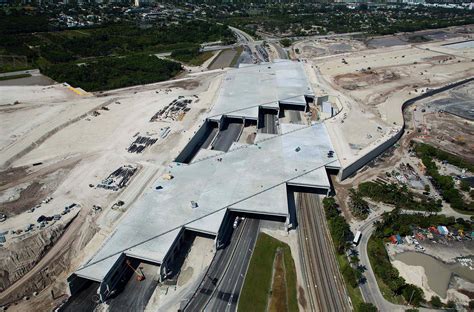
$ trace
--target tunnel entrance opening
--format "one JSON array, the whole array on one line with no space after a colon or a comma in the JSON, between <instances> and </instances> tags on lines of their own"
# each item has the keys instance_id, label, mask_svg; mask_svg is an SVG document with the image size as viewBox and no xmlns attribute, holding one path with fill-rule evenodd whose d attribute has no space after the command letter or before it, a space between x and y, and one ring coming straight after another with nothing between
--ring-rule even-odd
<instances>
[{"instance_id":1,"label":"tunnel entrance opening","mask_svg":"<svg viewBox=\"0 0 474 312\"><path fill-rule=\"evenodd\" d=\"M278 134L278 112L276 109L272 109L264 108L260 107L259 110L258 131L261 133L274 134Z\"/></svg>"},{"instance_id":2,"label":"tunnel entrance opening","mask_svg":"<svg viewBox=\"0 0 474 312\"><path fill-rule=\"evenodd\" d=\"M307 111L306 107L307 105L282 104L280 103L279 118L282 123L301 124L305 124L305 112Z\"/></svg>"},{"instance_id":3,"label":"tunnel entrance opening","mask_svg":"<svg viewBox=\"0 0 474 312\"><path fill-rule=\"evenodd\" d=\"M228 151L234 142L237 142L243 130L244 123L244 119L234 118L224 118L221 123L220 129L212 145L212 149L221 151L226 152Z\"/></svg>"},{"instance_id":4,"label":"tunnel entrance opening","mask_svg":"<svg viewBox=\"0 0 474 312\"><path fill-rule=\"evenodd\" d=\"M93 311L100 302L98 291L101 283L80 277L73 273L68 279L68 281L71 293L71 296L65 304L59 308L59 311L76 312L86 312Z\"/></svg>"},{"instance_id":5,"label":"tunnel entrance opening","mask_svg":"<svg viewBox=\"0 0 474 312\"><path fill-rule=\"evenodd\" d=\"M255 119L245 119L244 122L244 126L242 130L242 132L238 140L238 143L243 144L254 144L257 132L257 120Z\"/></svg>"},{"instance_id":6,"label":"tunnel entrance opening","mask_svg":"<svg viewBox=\"0 0 474 312\"><path fill-rule=\"evenodd\" d=\"M176 158L174 162L187 164L191 163L194 158L197 154L201 148L208 148L214 139L218 132L218 123L214 121L207 120L196 133L191 139L190 141Z\"/></svg>"},{"instance_id":7,"label":"tunnel entrance opening","mask_svg":"<svg viewBox=\"0 0 474 312\"><path fill-rule=\"evenodd\" d=\"M166 272L166 279L165 283L171 285L176 285L179 276L183 267L185 261L192 248L193 244L198 237L208 239L214 240L216 235L194 231L195 230L185 229L180 234L169 253L167 255L164 261L164 265Z\"/></svg>"},{"instance_id":8,"label":"tunnel entrance opening","mask_svg":"<svg viewBox=\"0 0 474 312\"><path fill-rule=\"evenodd\" d=\"M115 286L106 300L111 311L127 310L128 311L140 311L144 310L148 302L159 282L160 278L160 265L133 257L126 256L119 270L114 273L121 276L120 277Z\"/></svg>"}]
</instances>

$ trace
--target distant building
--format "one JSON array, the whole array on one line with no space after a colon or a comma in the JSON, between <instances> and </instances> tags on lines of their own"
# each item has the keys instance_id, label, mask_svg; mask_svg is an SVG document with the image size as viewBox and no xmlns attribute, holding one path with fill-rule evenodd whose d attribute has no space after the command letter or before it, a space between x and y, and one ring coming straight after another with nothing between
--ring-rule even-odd
<instances>
[{"instance_id":1,"label":"distant building","mask_svg":"<svg viewBox=\"0 0 474 312\"><path fill-rule=\"evenodd\" d=\"M414 5L413 4L417 5L420 4L424 4L427 2L424 0L403 0L403 3Z\"/></svg>"}]
</instances>

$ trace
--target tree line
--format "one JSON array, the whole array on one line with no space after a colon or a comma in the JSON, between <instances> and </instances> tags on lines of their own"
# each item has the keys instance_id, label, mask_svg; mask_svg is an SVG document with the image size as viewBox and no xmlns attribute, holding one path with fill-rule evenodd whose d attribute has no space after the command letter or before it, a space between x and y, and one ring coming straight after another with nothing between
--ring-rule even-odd
<instances>
[{"instance_id":1,"label":"tree line","mask_svg":"<svg viewBox=\"0 0 474 312\"><path fill-rule=\"evenodd\" d=\"M453 177L440 174L437 166L433 159L433 158L437 158L438 160L445 161L453 165L473 171L474 165L469 163L454 155L435 148L429 145L421 143L414 143L415 152L426 168L426 174L430 176L436 188L439 189L443 199L450 204L452 208L462 211L474 212L474 201L467 203L459 190L455 187L455 183Z\"/></svg>"},{"instance_id":2,"label":"tree line","mask_svg":"<svg viewBox=\"0 0 474 312\"><path fill-rule=\"evenodd\" d=\"M385 183L374 181L370 181L359 184L356 194L361 197L368 197L375 201L393 205L397 208L411 210L433 212L440 212L442 204L440 200L437 201L424 195L416 194L409 190L406 185L401 186L401 187L394 183Z\"/></svg>"},{"instance_id":3,"label":"tree line","mask_svg":"<svg viewBox=\"0 0 474 312\"><path fill-rule=\"evenodd\" d=\"M144 55L135 55L123 57L108 57L99 59L90 63L80 65L72 63L64 63L48 65L40 68L43 73L48 76L57 81L66 82L74 86L79 86L88 91L96 91L112 89L167 80L176 75L181 69L181 64L174 62L160 59L154 56Z\"/></svg>"}]
</instances>

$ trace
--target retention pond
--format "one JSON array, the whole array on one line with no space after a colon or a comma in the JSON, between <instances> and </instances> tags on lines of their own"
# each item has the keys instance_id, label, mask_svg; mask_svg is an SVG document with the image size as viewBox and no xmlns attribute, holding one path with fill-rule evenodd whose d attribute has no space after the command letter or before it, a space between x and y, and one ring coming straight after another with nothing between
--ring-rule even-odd
<instances>
[{"instance_id":1,"label":"retention pond","mask_svg":"<svg viewBox=\"0 0 474 312\"><path fill-rule=\"evenodd\" d=\"M435 258L425 254L416 252L404 252L396 255L394 258L408 265L417 266L421 266L424 268L429 287L441 297L445 299L451 277L454 274L470 282L474 282L474 270L470 270L469 266L464 266L458 263L447 264Z\"/></svg>"}]
</instances>

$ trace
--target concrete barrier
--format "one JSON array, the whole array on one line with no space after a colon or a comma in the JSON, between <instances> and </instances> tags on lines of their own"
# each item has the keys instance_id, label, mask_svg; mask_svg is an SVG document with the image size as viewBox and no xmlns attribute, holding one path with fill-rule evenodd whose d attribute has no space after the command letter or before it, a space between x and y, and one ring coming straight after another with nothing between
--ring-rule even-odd
<instances>
[{"instance_id":1,"label":"concrete barrier","mask_svg":"<svg viewBox=\"0 0 474 312\"><path fill-rule=\"evenodd\" d=\"M358 159L353 162L340 170L338 177L340 181L345 179L353 174L369 162L384 152L393 145L400 139L404 132L405 126L405 119L401 128L387 140L380 144L370 151L363 155ZM403 114L404 110L411 105L418 101L437 94L470 82L474 81L474 77L466 79L453 83L444 86L436 89L432 89L418 96L413 98L406 101L402 104L401 113Z\"/></svg>"}]
</instances>

